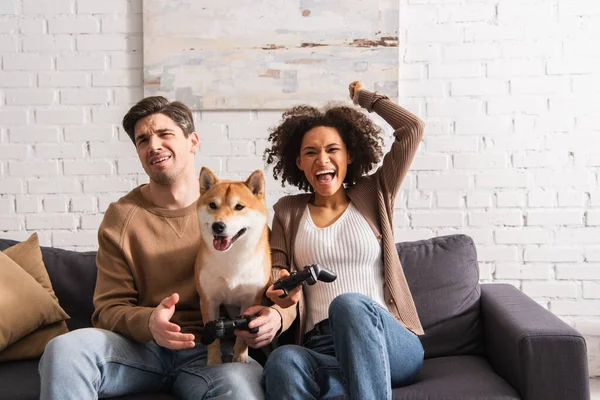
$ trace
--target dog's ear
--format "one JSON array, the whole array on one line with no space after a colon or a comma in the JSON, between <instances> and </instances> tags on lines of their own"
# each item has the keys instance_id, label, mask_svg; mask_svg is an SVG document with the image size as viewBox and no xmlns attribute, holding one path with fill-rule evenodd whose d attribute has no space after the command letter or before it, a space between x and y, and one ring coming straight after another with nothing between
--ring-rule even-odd
<instances>
[{"instance_id":1,"label":"dog's ear","mask_svg":"<svg viewBox=\"0 0 600 400\"><path fill-rule=\"evenodd\" d=\"M255 170L249 177L245 182L245 185L250 189L252 193L260 199L264 199L265 195L265 191L266 185L264 175L261 170Z\"/></svg>"},{"instance_id":2,"label":"dog's ear","mask_svg":"<svg viewBox=\"0 0 600 400\"><path fill-rule=\"evenodd\" d=\"M204 194L207 191L217 183L219 179L215 175L210 169L206 167L202 167L199 177L200 189L200 195Z\"/></svg>"}]
</instances>

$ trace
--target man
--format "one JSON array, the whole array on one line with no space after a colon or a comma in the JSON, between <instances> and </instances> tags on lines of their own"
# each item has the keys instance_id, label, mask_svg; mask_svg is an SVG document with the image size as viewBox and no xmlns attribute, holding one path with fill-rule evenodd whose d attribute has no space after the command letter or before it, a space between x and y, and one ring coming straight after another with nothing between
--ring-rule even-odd
<instances>
[{"instance_id":1,"label":"man","mask_svg":"<svg viewBox=\"0 0 600 400\"><path fill-rule=\"evenodd\" d=\"M98 232L99 246L97 255L98 277L94 298L95 311L92 318L93 328L76 330L56 338L49 343L40 362L41 399L90 399L144 392L168 392L181 399L220 398L264 398L260 380L262 368L254 359L247 363L227 363L206 368L206 347L198 343L202 325L198 296L194 282L194 264L200 237L195 204L199 194L199 183L194 164L194 156L199 147L199 137L195 131L191 111L183 104L157 96L143 99L130 109L123 119L123 127L133 141L142 165L149 178L149 183L138 187L108 207ZM260 316L255 320L259 333L237 332L253 347L270 343L281 327L283 311L256 305L252 311ZM232 344L222 350L226 361L232 353Z\"/></svg>"}]
</instances>

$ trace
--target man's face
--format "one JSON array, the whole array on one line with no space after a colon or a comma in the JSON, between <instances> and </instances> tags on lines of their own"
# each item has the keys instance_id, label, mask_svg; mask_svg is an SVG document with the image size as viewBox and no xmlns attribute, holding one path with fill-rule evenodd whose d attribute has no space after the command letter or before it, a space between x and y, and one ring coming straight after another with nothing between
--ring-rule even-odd
<instances>
[{"instance_id":1,"label":"man's face","mask_svg":"<svg viewBox=\"0 0 600 400\"><path fill-rule=\"evenodd\" d=\"M163 114L152 114L138 121L134 127L135 144L138 155L144 169L151 181L163 185L169 185L184 177L188 173L194 174L194 155L198 148L199 140L197 133L193 132L186 138L181 128L170 118Z\"/></svg>"}]
</instances>

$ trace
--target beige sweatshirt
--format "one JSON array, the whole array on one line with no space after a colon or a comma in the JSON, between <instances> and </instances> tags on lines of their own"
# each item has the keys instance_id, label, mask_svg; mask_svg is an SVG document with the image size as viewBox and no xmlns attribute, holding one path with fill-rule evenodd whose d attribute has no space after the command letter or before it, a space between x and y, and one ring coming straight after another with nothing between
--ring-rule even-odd
<instances>
[{"instance_id":1,"label":"beige sweatshirt","mask_svg":"<svg viewBox=\"0 0 600 400\"><path fill-rule=\"evenodd\" d=\"M171 321L181 326L182 332L194 334L199 342L203 325L199 305L199 298L194 282L194 263L198 251L200 236L195 203L185 208L177 210L166 210L154 206L143 197L140 186L108 207L98 233L99 247L96 260L98 271L94 300L95 310L92 319L93 326L116 332L141 343L153 340L148 327L149 317L155 307L166 297L177 291L180 297ZM281 310L278 306L273 306L282 316L283 330L287 329L294 319L293 310Z\"/></svg>"}]
</instances>

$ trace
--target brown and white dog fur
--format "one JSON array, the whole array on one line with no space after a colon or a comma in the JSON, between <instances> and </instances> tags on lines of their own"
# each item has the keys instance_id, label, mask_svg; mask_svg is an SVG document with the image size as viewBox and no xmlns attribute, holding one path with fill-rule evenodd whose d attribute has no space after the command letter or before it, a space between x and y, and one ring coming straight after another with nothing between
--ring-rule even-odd
<instances>
[{"instance_id":1,"label":"brown and white dog fur","mask_svg":"<svg viewBox=\"0 0 600 400\"><path fill-rule=\"evenodd\" d=\"M268 238L268 213L265 202L265 180L262 171L258 170L252 173L246 181L219 180L210 169L203 167L200 173L200 196L197 202L197 212L200 229L201 242L195 265L195 281L200 297L200 309L205 323L219 318L219 306L223 304L240 306L240 314L250 306L260 304L262 296L269 284L271 269L271 262ZM248 346L244 340L237 336L234 347L233 362L248 362ZM219 338L208 346L208 356L207 365L214 365L223 363Z\"/></svg>"}]
</instances>

